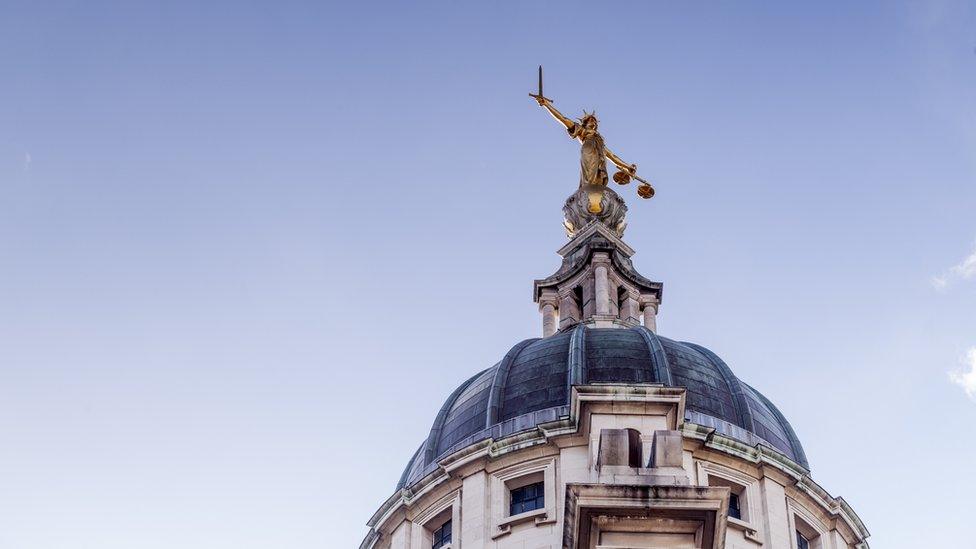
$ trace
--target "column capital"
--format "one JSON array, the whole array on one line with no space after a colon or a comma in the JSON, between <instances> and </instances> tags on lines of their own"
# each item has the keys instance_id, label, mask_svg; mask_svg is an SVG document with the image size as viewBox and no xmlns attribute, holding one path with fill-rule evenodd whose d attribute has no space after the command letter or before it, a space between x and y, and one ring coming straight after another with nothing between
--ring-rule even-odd
<instances>
[{"instance_id":1,"label":"column capital","mask_svg":"<svg viewBox=\"0 0 976 549\"><path fill-rule=\"evenodd\" d=\"M660 304L660 299L656 295L652 294L640 294L638 300L639 303L642 309L649 306L652 307L656 310Z\"/></svg>"},{"instance_id":2,"label":"column capital","mask_svg":"<svg viewBox=\"0 0 976 549\"><path fill-rule=\"evenodd\" d=\"M609 253L604 251L598 251L593 253L591 261L591 264L595 266L598 265L605 265L609 266L611 262L611 258Z\"/></svg>"}]
</instances>

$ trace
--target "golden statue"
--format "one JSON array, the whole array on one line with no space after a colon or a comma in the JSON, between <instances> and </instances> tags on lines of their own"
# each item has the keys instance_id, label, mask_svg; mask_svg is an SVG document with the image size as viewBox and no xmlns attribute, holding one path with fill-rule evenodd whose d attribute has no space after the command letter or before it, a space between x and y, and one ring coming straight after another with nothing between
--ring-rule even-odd
<instances>
[{"instance_id":1,"label":"golden statue","mask_svg":"<svg viewBox=\"0 0 976 549\"><path fill-rule=\"evenodd\" d=\"M636 175L637 164L628 164L607 148L603 139L598 130L598 121L594 113L584 112L582 117L576 121L565 116L554 107L551 100L543 96L542 83L542 66L539 70L539 94L529 94L559 122L565 127L571 138L578 140L581 144L581 162L580 189L584 191L588 198L587 211L597 217L605 210L602 204L608 181L606 161L608 158L618 169L613 178L616 183L626 186L632 178L642 183L637 190L639 196L646 199L654 196L654 189L648 182ZM572 232L575 228L566 226Z\"/></svg>"}]
</instances>

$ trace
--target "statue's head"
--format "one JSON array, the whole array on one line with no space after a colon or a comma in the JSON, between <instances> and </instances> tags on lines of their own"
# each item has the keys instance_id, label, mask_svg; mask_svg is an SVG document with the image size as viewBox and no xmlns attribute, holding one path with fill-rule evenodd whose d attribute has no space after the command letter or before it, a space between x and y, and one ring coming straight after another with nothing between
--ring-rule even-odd
<instances>
[{"instance_id":1,"label":"statue's head","mask_svg":"<svg viewBox=\"0 0 976 549\"><path fill-rule=\"evenodd\" d=\"M581 119L580 117L580 123L583 128L590 130L597 130L598 126L598 121L595 112L587 113L585 110Z\"/></svg>"}]
</instances>

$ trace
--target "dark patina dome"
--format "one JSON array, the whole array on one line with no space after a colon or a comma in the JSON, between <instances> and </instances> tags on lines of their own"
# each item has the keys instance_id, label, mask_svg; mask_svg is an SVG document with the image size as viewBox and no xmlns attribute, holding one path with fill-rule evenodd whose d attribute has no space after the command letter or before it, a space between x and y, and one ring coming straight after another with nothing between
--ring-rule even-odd
<instances>
[{"instance_id":1,"label":"dark patina dome","mask_svg":"<svg viewBox=\"0 0 976 549\"><path fill-rule=\"evenodd\" d=\"M666 339L643 327L623 328L594 328L579 324L546 338L526 340L514 346L500 362L470 378L452 393L439 412L427 438L409 462L398 483L398 488L408 486L436 469L438 459L480 440L503 437L569 415L570 386L598 383L639 384L644 383L686 388L686 420L705 426L750 445L762 444L781 452L809 470L803 449L788 421L766 397L736 377L725 363L711 351L698 345Z\"/></svg>"}]
</instances>

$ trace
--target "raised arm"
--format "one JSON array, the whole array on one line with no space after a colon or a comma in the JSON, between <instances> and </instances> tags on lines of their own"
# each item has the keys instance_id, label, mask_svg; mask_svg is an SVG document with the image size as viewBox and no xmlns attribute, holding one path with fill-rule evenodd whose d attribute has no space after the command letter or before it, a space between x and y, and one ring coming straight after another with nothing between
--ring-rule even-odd
<instances>
[{"instance_id":1,"label":"raised arm","mask_svg":"<svg viewBox=\"0 0 976 549\"><path fill-rule=\"evenodd\" d=\"M608 159L618 168L633 175L636 173L637 165L635 164L629 164L624 161L612 152L607 148L605 148L605 154Z\"/></svg>"},{"instance_id":2,"label":"raised arm","mask_svg":"<svg viewBox=\"0 0 976 549\"><path fill-rule=\"evenodd\" d=\"M568 130L570 128L575 124L572 120L568 118L561 113L554 107L552 105L551 101L543 97L532 95L537 101L539 105L543 107L560 123Z\"/></svg>"}]
</instances>

